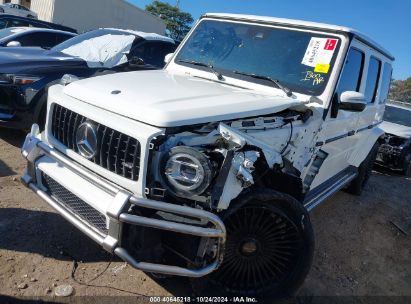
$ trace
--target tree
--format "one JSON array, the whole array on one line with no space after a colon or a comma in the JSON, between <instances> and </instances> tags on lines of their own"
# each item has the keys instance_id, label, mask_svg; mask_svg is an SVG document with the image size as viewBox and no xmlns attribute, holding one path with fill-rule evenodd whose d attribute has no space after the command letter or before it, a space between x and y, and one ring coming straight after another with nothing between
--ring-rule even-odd
<instances>
[{"instance_id":1,"label":"tree","mask_svg":"<svg viewBox=\"0 0 411 304\"><path fill-rule=\"evenodd\" d=\"M168 36L172 38L177 41L181 41L190 29L193 22L194 21L192 15L186 12L181 11L178 7L173 6L167 3L159 1L153 1L153 4L147 5L145 9L149 12L159 17L165 21Z\"/></svg>"},{"instance_id":2,"label":"tree","mask_svg":"<svg viewBox=\"0 0 411 304\"><path fill-rule=\"evenodd\" d=\"M411 77L407 78L409 79L403 80L393 80L391 86L390 96L389 99L399 101L411 103Z\"/></svg>"}]
</instances>

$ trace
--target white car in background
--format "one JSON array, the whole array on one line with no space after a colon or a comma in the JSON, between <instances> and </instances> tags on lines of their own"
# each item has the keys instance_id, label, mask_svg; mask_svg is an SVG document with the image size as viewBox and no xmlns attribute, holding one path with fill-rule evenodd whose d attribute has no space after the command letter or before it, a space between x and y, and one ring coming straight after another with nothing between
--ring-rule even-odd
<instances>
[{"instance_id":1,"label":"white car in background","mask_svg":"<svg viewBox=\"0 0 411 304\"><path fill-rule=\"evenodd\" d=\"M7 4L1 5L0 6L0 13L4 13L19 16L38 19L38 14L34 12L23 6L18 4L8 3Z\"/></svg>"}]
</instances>

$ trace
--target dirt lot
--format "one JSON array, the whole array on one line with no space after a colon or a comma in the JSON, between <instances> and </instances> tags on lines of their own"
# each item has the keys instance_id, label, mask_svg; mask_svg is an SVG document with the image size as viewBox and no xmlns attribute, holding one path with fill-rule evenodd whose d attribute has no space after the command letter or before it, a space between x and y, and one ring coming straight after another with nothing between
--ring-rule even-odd
<instances>
[{"instance_id":1,"label":"dirt lot","mask_svg":"<svg viewBox=\"0 0 411 304\"><path fill-rule=\"evenodd\" d=\"M71 226L43 202L20 184L19 179L25 164L20 155L19 148L24 138L23 133L0 129L0 294L12 297L38 297L49 296L51 301L56 285L69 284L73 287L75 296L127 296L134 295L118 289L149 296L178 295L190 295L191 292L186 281L182 279L174 279L159 283L115 258L109 265L111 257ZM357 197L341 192L316 209L311 215L316 234L316 252L313 267L299 294L305 296L359 296L382 295L411 296L411 230L407 234L400 231L393 223L406 230L405 220L411 217L411 180L404 177L374 172L370 182L362 197ZM74 258L79 264L76 273L77 281L88 281L106 269L104 273L90 284L102 287L83 286L71 279Z\"/></svg>"}]
</instances>

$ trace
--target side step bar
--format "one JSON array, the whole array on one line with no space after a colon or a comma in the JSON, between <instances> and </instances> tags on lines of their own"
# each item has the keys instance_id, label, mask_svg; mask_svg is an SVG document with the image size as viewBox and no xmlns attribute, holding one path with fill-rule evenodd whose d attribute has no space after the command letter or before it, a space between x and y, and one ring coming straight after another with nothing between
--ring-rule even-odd
<instances>
[{"instance_id":1,"label":"side step bar","mask_svg":"<svg viewBox=\"0 0 411 304\"><path fill-rule=\"evenodd\" d=\"M331 196L343 188L354 179L356 178L358 174L357 170L353 169L345 170L325 183L331 183L326 187L321 189L318 193L313 196L308 195L308 199L304 201L304 206L308 211L312 210ZM316 189L312 190L317 193Z\"/></svg>"}]
</instances>

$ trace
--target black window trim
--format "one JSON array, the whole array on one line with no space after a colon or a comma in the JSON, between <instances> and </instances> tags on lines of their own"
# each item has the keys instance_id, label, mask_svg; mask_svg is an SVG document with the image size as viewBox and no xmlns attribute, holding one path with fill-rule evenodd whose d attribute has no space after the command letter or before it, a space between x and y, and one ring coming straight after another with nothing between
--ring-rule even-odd
<instances>
[{"instance_id":1,"label":"black window trim","mask_svg":"<svg viewBox=\"0 0 411 304\"><path fill-rule=\"evenodd\" d=\"M381 84L382 84L384 73L387 66L389 66L390 72L389 78L390 80L388 85L388 89L387 96L384 98L386 99L381 99L381 96L378 97L380 97L378 104L386 104L390 93L391 91L391 87L393 72L393 67L392 63L385 61L381 68L382 71L381 76ZM380 95L381 95L381 91L380 90Z\"/></svg>"},{"instance_id":2,"label":"black window trim","mask_svg":"<svg viewBox=\"0 0 411 304\"><path fill-rule=\"evenodd\" d=\"M359 48L354 46L350 46L347 51L347 53L345 59L344 59L342 68L339 75L338 80L334 89L334 94L335 94L340 83L342 75L343 75L345 64L348 58L348 56L351 50L354 50L359 52L362 56L360 71L357 82L356 92L359 92L363 83L364 70L365 62L365 52L360 49Z\"/></svg>"},{"instance_id":3,"label":"black window trim","mask_svg":"<svg viewBox=\"0 0 411 304\"><path fill-rule=\"evenodd\" d=\"M351 45L355 37L352 35L348 35L348 46L345 52L345 56L339 68L339 72L337 80L334 85L333 89L333 93L329 102L328 107L324 109L323 120L326 120L330 111L331 115L331 118L336 118L338 114L339 97L337 93L337 89L340 82L349 53L352 49L356 50L362 54L362 60L360 70L360 74L358 79L356 91L359 92L361 88L364 68L365 64L365 52L358 47Z\"/></svg>"},{"instance_id":4,"label":"black window trim","mask_svg":"<svg viewBox=\"0 0 411 304\"><path fill-rule=\"evenodd\" d=\"M363 85L363 81L365 62L365 52L359 48L354 46L355 47L350 47L348 50L347 55L347 57L350 50L353 49L357 51L362 54L362 59L361 63L359 76L356 89L357 92L360 92L361 88L362 83ZM344 71L342 71L340 75L340 79L341 78L342 72ZM336 89L338 87L338 83L337 85ZM345 65L345 62L344 63Z\"/></svg>"},{"instance_id":5,"label":"black window trim","mask_svg":"<svg viewBox=\"0 0 411 304\"><path fill-rule=\"evenodd\" d=\"M371 102L367 104L375 104L377 96L378 90L380 89L381 79L382 61L381 59L374 55L371 55L369 59L369 66L372 59L376 59L374 60L378 61L379 65L376 82L376 86L375 86L371 101ZM368 78L368 74L369 70L368 68L367 75L367 80Z\"/></svg>"}]
</instances>

